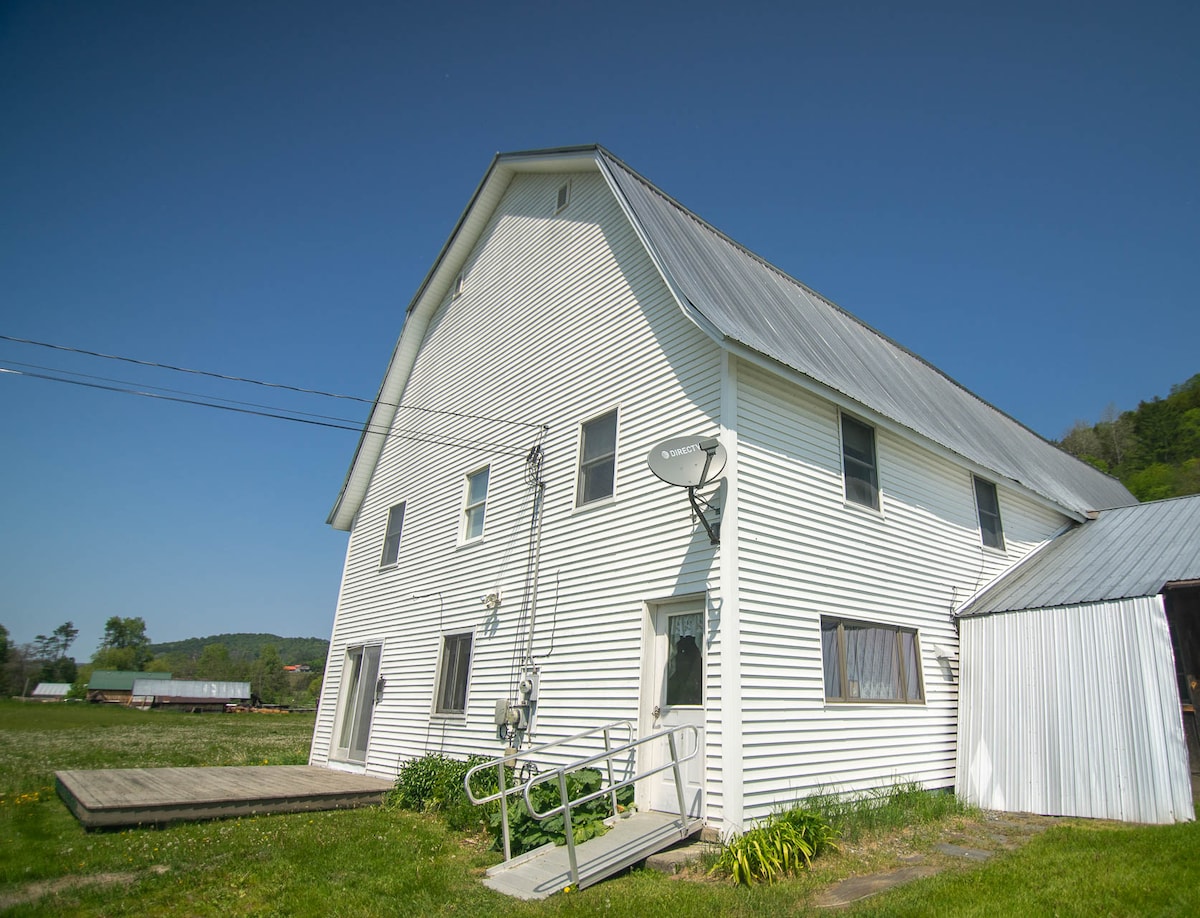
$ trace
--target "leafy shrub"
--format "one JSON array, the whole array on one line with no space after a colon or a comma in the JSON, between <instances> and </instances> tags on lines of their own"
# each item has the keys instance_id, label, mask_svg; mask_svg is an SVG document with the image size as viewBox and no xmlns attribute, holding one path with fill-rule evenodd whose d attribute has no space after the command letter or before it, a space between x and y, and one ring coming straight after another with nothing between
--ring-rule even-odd
<instances>
[{"instance_id":1,"label":"leafy shrub","mask_svg":"<svg viewBox=\"0 0 1200 918\"><path fill-rule=\"evenodd\" d=\"M734 882L747 886L756 881L772 882L809 866L812 859L825 850L836 847L834 830L819 813L796 808L770 815L759 825L725 843L711 871L727 873Z\"/></svg>"},{"instance_id":2,"label":"leafy shrub","mask_svg":"<svg viewBox=\"0 0 1200 918\"><path fill-rule=\"evenodd\" d=\"M566 841L564 817L558 814L539 821L531 815L521 797L510 798L509 815L510 839L513 856L532 850L548 843L564 845ZM573 837L576 844L607 832L604 822L612 814L609 796L605 795L571 810ZM589 768L569 773L567 777L567 794L572 800L600 790L602 786L602 775L598 770ZM532 787L530 794L531 801L538 812L545 812L557 808L561 803L557 779ZM501 818L498 809L492 816L490 822L497 849L502 845ZM623 810L632 804L634 793L632 786L617 791L618 807Z\"/></svg>"},{"instance_id":3,"label":"leafy shrub","mask_svg":"<svg viewBox=\"0 0 1200 918\"><path fill-rule=\"evenodd\" d=\"M385 801L386 806L418 812L438 813L452 829L486 829L493 837L493 848L502 849L501 811L498 801L475 807L466 795L463 782L468 769L489 760L481 755L461 760L437 753L406 761L399 769L396 781ZM539 821L530 814L521 794L509 796L508 809L511 848L514 856L552 842L559 845L565 844L564 818L561 814ZM609 798L604 796L571 810L574 841L578 843L606 832L604 822L611 814ZM602 787L602 774L596 769L582 769L567 775L567 791L571 800L595 792ZM530 796L537 811L544 812L559 807L558 781L552 780L532 788ZM477 797L487 796L499 790L495 769L484 769L472 779L472 788ZM625 787L618 792L618 805L623 808L633 804L633 787ZM506 787L512 788L518 781L513 768L506 767Z\"/></svg>"},{"instance_id":4,"label":"leafy shrub","mask_svg":"<svg viewBox=\"0 0 1200 918\"><path fill-rule=\"evenodd\" d=\"M475 829L486 825L492 808L498 810L494 803L485 808L473 806L466 794L463 782L468 769L489 760L485 757L474 756L462 761L439 753L431 753L422 757L409 760L400 766L395 784L385 800L385 805L418 812L432 812L440 814L452 829ZM486 770L474 778L473 786L477 795L485 796L495 790L496 782L495 773Z\"/></svg>"}]
</instances>

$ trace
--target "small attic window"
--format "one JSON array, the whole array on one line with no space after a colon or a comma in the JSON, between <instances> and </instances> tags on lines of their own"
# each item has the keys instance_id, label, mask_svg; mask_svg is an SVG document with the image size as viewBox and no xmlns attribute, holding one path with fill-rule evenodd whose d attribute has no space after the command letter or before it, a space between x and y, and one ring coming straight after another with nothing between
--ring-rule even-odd
<instances>
[{"instance_id":1,"label":"small attic window","mask_svg":"<svg viewBox=\"0 0 1200 918\"><path fill-rule=\"evenodd\" d=\"M460 272L454 279L452 291L452 297L456 299L462 294L465 284L465 272Z\"/></svg>"},{"instance_id":2,"label":"small attic window","mask_svg":"<svg viewBox=\"0 0 1200 918\"><path fill-rule=\"evenodd\" d=\"M555 213L558 213L565 209L569 201L570 193L570 182L568 181L558 188Z\"/></svg>"}]
</instances>

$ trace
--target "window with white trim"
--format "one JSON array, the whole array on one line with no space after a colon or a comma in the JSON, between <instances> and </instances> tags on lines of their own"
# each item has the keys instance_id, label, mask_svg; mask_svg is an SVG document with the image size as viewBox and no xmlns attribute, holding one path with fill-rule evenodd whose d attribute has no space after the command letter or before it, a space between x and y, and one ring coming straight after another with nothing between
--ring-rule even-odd
<instances>
[{"instance_id":1,"label":"window with white trim","mask_svg":"<svg viewBox=\"0 0 1200 918\"><path fill-rule=\"evenodd\" d=\"M841 420L842 445L846 499L879 510L879 492L874 428L843 414Z\"/></svg>"},{"instance_id":2,"label":"window with white trim","mask_svg":"<svg viewBox=\"0 0 1200 918\"><path fill-rule=\"evenodd\" d=\"M825 697L828 702L880 702L923 703L924 699L917 631L893 626L860 622L822 616L821 626Z\"/></svg>"},{"instance_id":3,"label":"window with white trim","mask_svg":"<svg viewBox=\"0 0 1200 918\"><path fill-rule=\"evenodd\" d=\"M584 423L581 427L579 464L576 502L578 506L612 497L615 489L615 466L618 411L614 410Z\"/></svg>"},{"instance_id":4,"label":"window with white trim","mask_svg":"<svg viewBox=\"0 0 1200 918\"><path fill-rule=\"evenodd\" d=\"M381 558L381 568L397 564L405 511L405 502L392 506L389 510L383 550Z\"/></svg>"},{"instance_id":5,"label":"window with white trim","mask_svg":"<svg viewBox=\"0 0 1200 918\"><path fill-rule=\"evenodd\" d=\"M479 538L483 535L489 482L489 467L485 467L467 475L464 501L462 539L467 541Z\"/></svg>"},{"instance_id":6,"label":"window with white trim","mask_svg":"<svg viewBox=\"0 0 1200 918\"><path fill-rule=\"evenodd\" d=\"M465 713L473 635L470 631L461 633L443 635L440 656L438 684L435 695L434 714L460 714Z\"/></svg>"},{"instance_id":7,"label":"window with white trim","mask_svg":"<svg viewBox=\"0 0 1200 918\"><path fill-rule=\"evenodd\" d=\"M973 475L975 496L982 543L985 546L1003 551L1005 547L997 490L994 484Z\"/></svg>"}]
</instances>

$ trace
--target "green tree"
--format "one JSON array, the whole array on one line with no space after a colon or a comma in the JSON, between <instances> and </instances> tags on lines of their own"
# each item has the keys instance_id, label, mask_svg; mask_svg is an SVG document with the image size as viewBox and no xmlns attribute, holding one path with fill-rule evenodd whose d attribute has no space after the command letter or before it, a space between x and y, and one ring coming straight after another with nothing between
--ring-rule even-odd
<instances>
[{"instance_id":1,"label":"green tree","mask_svg":"<svg viewBox=\"0 0 1200 918\"><path fill-rule=\"evenodd\" d=\"M286 675L283 669L283 663L274 645L268 644L263 649L254 664L251 689L264 703L273 704L282 702L287 683Z\"/></svg>"},{"instance_id":2,"label":"green tree","mask_svg":"<svg viewBox=\"0 0 1200 918\"><path fill-rule=\"evenodd\" d=\"M68 651L79 632L69 620L56 628L50 636L38 634L34 642L34 654L41 664L40 680L44 682L74 682L77 672L77 667L74 659L68 656Z\"/></svg>"},{"instance_id":3,"label":"green tree","mask_svg":"<svg viewBox=\"0 0 1200 918\"><path fill-rule=\"evenodd\" d=\"M143 671L153 655L150 650L150 641L146 634L146 623L141 617L124 618L112 615L106 622L104 636L97 652L93 659L95 669L107 669L133 671Z\"/></svg>"},{"instance_id":4,"label":"green tree","mask_svg":"<svg viewBox=\"0 0 1200 918\"><path fill-rule=\"evenodd\" d=\"M241 681L245 673L245 667L239 664L231 658L228 648L222 642L205 645L196 664L196 679L216 681Z\"/></svg>"}]
</instances>

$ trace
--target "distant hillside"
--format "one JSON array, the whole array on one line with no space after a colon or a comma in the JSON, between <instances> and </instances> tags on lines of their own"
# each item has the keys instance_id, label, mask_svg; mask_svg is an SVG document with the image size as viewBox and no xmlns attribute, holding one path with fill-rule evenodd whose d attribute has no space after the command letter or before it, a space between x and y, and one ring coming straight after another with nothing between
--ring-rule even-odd
<instances>
[{"instance_id":1,"label":"distant hillside","mask_svg":"<svg viewBox=\"0 0 1200 918\"><path fill-rule=\"evenodd\" d=\"M191 659L198 659L206 645L221 644L227 648L231 660L251 661L257 658L266 645L274 645L284 665L310 663L323 668L329 645L328 640L317 638L282 637L274 634L250 633L233 633L185 639L180 641L150 644L150 649L156 656L178 654Z\"/></svg>"},{"instance_id":2,"label":"distant hillside","mask_svg":"<svg viewBox=\"0 0 1200 918\"><path fill-rule=\"evenodd\" d=\"M1058 444L1065 450L1117 478L1140 500L1147 501L1200 493L1200 373L1185 382L1171 387L1169 396L1141 402L1135 410L1120 412L1111 405L1099 422L1078 421Z\"/></svg>"}]
</instances>

